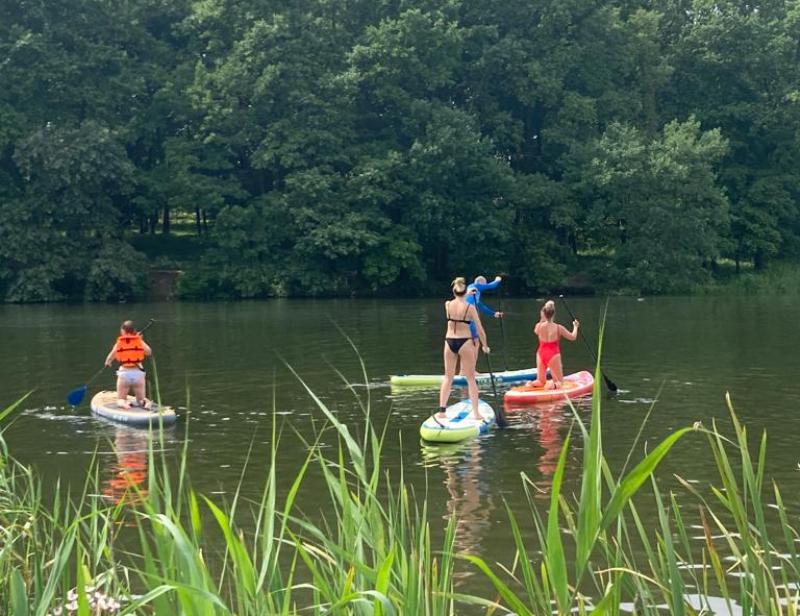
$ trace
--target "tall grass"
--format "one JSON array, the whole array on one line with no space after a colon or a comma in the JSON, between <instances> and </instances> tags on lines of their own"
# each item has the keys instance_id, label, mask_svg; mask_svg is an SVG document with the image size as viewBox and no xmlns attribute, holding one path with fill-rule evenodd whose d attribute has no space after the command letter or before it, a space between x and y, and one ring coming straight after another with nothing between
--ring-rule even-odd
<instances>
[{"instance_id":1,"label":"tall grass","mask_svg":"<svg viewBox=\"0 0 800 616\"><path fill-rule=\"evenodd\" d=\"M725 396L734 436L727 439L714 422L710 430L698 423L672 432L629 471L614 477L603 452L601 421L601 373L597 365L590 426L588 430L576 412L574 424L585 441L580 489L576 495L564 494L562 481L572 436L566 437L553 479L548 515L543 516L528 493L531 480L523 475L531 516L527 521L536 540L532 547L524 542L520 522L508 507L508 516L514 544L513 563L491 567L477 555L462 555L485 574L501 595L504 607L518 615L550 614L665 614L679 615L715 612L722 603L731 614L797 614L800 603L800 574L796 543L800 541L787 513L777 484L770 491L764 486L767 440L763 433L755 459L750 452L746 428L739 422L729 397ZM687 492L662 494L656 476L657 467L675 444L691 433L704 434L719 481L706 495L684 478L675 476ZM656 503L657 520L642 519L633 498L648 485L650 494L639 494L637 498L651 497ZM702 527L703 545L691 541L687 528ZM770 527L783 529L777 537L770 534Z\"/></svg>"},{"instance_id":2,"label":"tall grass","mask_svg":"<svg viewBox=\"0 0 800 616\"><path fill-rule=\"evenodd\" d=\"M365 433L361 441L309 390L327 424L308 448L308 454L286 494L278 497L277 480L281 434L274 419L267 460L247 459L266 468L262 492L256 503L243 499L240 480L231 500L223 506L196 492L187 476L188 451L184 448L175 464L162 447L150 447L148 489L130 486L139 496L111 506L95 496L101 492L97 463L78 494L57 487L47 498L34 472L4 455L0 471L0 522L4 538L0 550L0 614L45 616L64 604L72 589L77 589L76 614L90 613L84 587L101 588L104 593L123 600L122 614L248 615L283 614L406 614L435 615L455 613L452 582L455 521L451 520L439 545L433 543L425 498L418 499L401 477L396 484L381 468L381 453L386 432L376 432L369 419L369 404L365 404ZM328 492L325 520L315 522L300 513L295 500L311 466L318 468ZM324 434L333 430L340 445L332 457L317 445ZM135 553L121 550L120 534L130 530L131 519L137 539Z\"/></svg>"},{"instance_id":3,"label":"tall grass","mask_svg":"<svg viewBox=\"0 0 800 616\"><path fill-rule=\"evenodd\" d=\"M800 292L800 264L789 261L771 263L765 270L757 271L749 270L736 274L729 273L720 277L718 281L702 286L698 289L701 294L714 295L732 295L745 296L760 295L797 296Z\"/></svg>"},{"instance_id":4,"label":"tall grass","mask_svg":"<svg viewBox=\"0 0 800 616\"><path fill-rule=\"evenodd\" d=\"M589 422L586 426L578 414L561 450L546 511L531 493L532 479L523 475L520 483L528 498L529 515L518 517L508 508L508 561L490 564L478 554L455 554L457 520L451 517L443 529L432 528L425 493L417 495L401 474L392 478L383 466L383 447L388 430L373 427L367 387L361 436L355 435L309 388L308 392L325 421L288 490L277 490L282 431L273 419L271 444L265 461L249 455L247 464L264 468L263 490L255 501L242 497L241 482L224 505L196 492L187 475L187 448L174 458L151 446L148 489L130 486L139 496L112 506L98 498L99 475L96 463L79 491L56 486L48 496L35 472L10 458L0 432L3 456L0 471L0 613L21 616L50 614L76 588L75 613L91 615L86 587L97 587L124 602L120 613L197 616L282 614L444 615L461 613L466 609L488 613L543 614L699 613L715 598L748 614L797 614L798 541L777 486L765 486L766 436L751 453L747 434L728 401L732 433L728 439L718 427L687 426L668 435L662 442L615 475L603 451L600 377ZM681 492L661 492L657 475L659 464L679 440L687 438L707 438L710 465L715 466L719 483L705 491L683 479ZM303 516L297 501L310 472L319 473L326 491L325 516L322 520ZM483 598L454 587L454 567L477 567L498 592ZM566 464L576 437L584 440L582 468L575 494L565 492ZM645 498L655 499L656 519L643 519L636 506ZM332 432L339 445L333 451L317 446ZM702 542L689 537L693 527L702 529ZM1 422L14 409L0 413Z\"/></svg>"}]
</instances>

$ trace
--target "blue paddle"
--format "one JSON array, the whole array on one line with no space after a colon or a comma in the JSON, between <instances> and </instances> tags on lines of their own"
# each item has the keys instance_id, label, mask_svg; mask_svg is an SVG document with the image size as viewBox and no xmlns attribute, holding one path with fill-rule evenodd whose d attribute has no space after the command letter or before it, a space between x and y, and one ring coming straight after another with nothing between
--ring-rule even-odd
<instances>
[{"instance_id":1,"label":"blue paddle","mask_svg":"<svg viewBox=\"0 0 800 616\"><path fill-rule=\"evenodd\" d=\"M88 386L105 370L107 366L104 366L99 370L83 385L69 392L67 398L69 405L76 407L80 405L84 398L88 390Z\"/></svg>"},{"instance_id":2,"label":"blue paddle","mask_svg":"<svg viewBox=\"0 0 800 616\"><path fill-rule=\"evenodd\" d=\"M75 407L79 406L85 397L88 390L88 386L101 375L107 366L104 366L99 370L83 385L70 391L67 396L67 401L71 406ZM150 327L155 321L154 319L150 319L146 326L139 332L140 335Z\"/></svg>"}]
</instances>

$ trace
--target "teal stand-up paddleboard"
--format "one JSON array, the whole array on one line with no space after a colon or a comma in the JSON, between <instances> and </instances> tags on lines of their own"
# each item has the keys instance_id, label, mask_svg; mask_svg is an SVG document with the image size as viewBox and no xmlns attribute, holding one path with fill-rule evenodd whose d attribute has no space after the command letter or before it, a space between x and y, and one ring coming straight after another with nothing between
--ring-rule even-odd
<instances>
[{"instance_id":1,"label":"teal stand-up paddleboard","mask_svg":"<svg viewBox=\"0 0 800 616\"><path fill-rule=\"evenodd\" d=\"M495 413L489 404L480 399L479 404L479 412L482 418L480 421L473 418L471 412L471 403L468 399L449 406L446 411L447 417L443 418L430 417L421 425L420 434L424 440L432 442L456 442L487 433L496 423Z\"/></svg>"}]
</instances>

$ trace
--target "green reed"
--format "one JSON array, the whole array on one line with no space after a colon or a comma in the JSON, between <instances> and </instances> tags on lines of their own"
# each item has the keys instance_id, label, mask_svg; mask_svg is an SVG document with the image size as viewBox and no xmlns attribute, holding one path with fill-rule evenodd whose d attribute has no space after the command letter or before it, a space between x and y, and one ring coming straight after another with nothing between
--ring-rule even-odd
<instances>
[{"instance_id":1,"label":"green reed","mask_svg":"<svg viewBox=\"0 0 800 616\"><path fill-rule=\"evenodd\" d=\"M450 521L439 546L433 543L425 498L418 499L401 478L395 484L380 465L385 433L376 431L369 419L369 403L361 401L365 414L363 438L359 441L309 389L309 393L327 423L308 447L308 454L285 495L278 496L277 479L281 434L275 418L266 460L250 454L245 465L264 469L263 489L256 503L241 497L243 471L229 501L222 506L194 490L187 469L188 451L185 445L176 462L164 452L163 432L155 431L150 441L147 490L132 485L133 503L110 505L101 499L99 465L95 459L80 493L70 493L58 487L46 498L35 472L4 455L0 476L0 521L4 537L0 555L0 611L16 616L49 614L77 587L76 614L89 614L85 585L102 588L106 594L125 599L121 614L249 615L280 614L454 614L452 581L455 520ZM298 511L296 500L308 471L313 467L323 475L329 498L323 521L313 520ZM317 446L321 437L334 430L339 446L334 456ZM122 551L120 537L126 527L135 534L134 551ZM0 421L14 411L0 412Z\"/></svg>"},{"instance_id":2,"label":"green reed","mask_svg":"<svg viewBox=\"0 0 800 616\"><path fill-rule=\"evenodd\" d=\"M353 397L365 414L357 436L301 381L323 420L287 490L277 489L282 430L273 414L269 452L263 458L252 450L228 500L222 504L196 492L188 472L188 432L178 459L164 452L163 433L154 430L148 455L150 469L146 490L130 486L137 498L113 506L100 498L100 467L95 459L84 485L76 492L57 485L45 495L36 472L11 458L0 431L0 611L15 616L46 616L76 588L75 614L91 615L86 585L125 600L119 613L200 616L284 614L429 615L456 614L467 608L488 613L557 614L697 614L715 598L748 614L797 614L798 540L777 485L765 486L766 436L751 454L747 433L728 402L733 435L728 439L718 427L687 426L670 434L644 455L636 456L638 438L622 471L614 474L603 452L600 366L588 427L577 413L560 455L552 483L549 506L542 510L529 477L520 478L531 512L521 519L508 508L508 563L488 563L477 554L455 554L456 519L451 516L444 529L432 528L425 493L417 495L401 474L392 478L382 463L387 427L376 428L370 416L369 390ZM662 492L656 476L660 463L682 438L707 438L710 464L717 470L718 484L703 489L679 477L681 492ZM325 516L307 517L297 504L306 476L318 472L326 489ZM498 594L482 597L454 589L453 574L456 566L477 567L493 585ZM566 465L575 437L583 440L581 474L574 495L564 488ZM263 469L263 487L257 499L242 496L242 477L251 468ZM643 520L636 505L646 498L655 499L657 518ZM334 434L338 445L333 451L320 447L321 438ZM703 542L690 539L691 528L702 528ZM0 412L0 422L9 419L15 407Z\"/></svg>"},{"instance_id":3,"label":"green reed","mask_svg":"<svg viewBox=\"0 0 800 616\"><path fill-rule=\"evenodd\" d=\"M461 557L475 565L493 583L502 600L502 607L518 615L548 614L692 614L711 613L711 601L722 602L730 613L797 615L800 602L800 574L796 544L800 539L787 514L778 486L764 487L767 436L763 434L754 460L750 451L746 429L739 421L728 396L726 400L734 435L726 438L714 421L710 430L698 423L670 433L629 471L614 477L602 450L602 380L597 364L590 426L588 430L576 412L572 431L579 430L585 443L579 493L565 494L562 484L572 434L565 439L553 479L548 512L544 517L529 494L530 479L522 474L530 508L530 535L536 538L532 546L527 545L519 522L508 508L514 555L511 565L492 567L478 556L466 554ZM693 433L705 438L720 485L711 485L706 495L683 477L675 476L687 492L662 494L656 476L659 463L681 439ZM633 500L650 496L656 502L657 520L642 520ZM689 525L702 526L704 542L700 548L689 539ZM777 526L783 530L778 537L771 536L768 528Z\"/></svg>"}]
</instances>

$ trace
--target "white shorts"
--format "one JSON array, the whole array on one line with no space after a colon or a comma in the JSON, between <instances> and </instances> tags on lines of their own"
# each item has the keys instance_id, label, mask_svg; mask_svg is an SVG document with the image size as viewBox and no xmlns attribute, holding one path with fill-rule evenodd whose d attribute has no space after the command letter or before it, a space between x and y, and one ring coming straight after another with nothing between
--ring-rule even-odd
<instances>
[{"instance_id":1,"label":"white shorts","mask_svg":"<svg viewBox=\"0 0 800 616\"><path fill-rule=\"evenodd\" d=\"M119 368L116 374L124 385L129 386L134 386L143 382L145 378L145 372L139 368Z\"/></svg>"}]
</instances>

